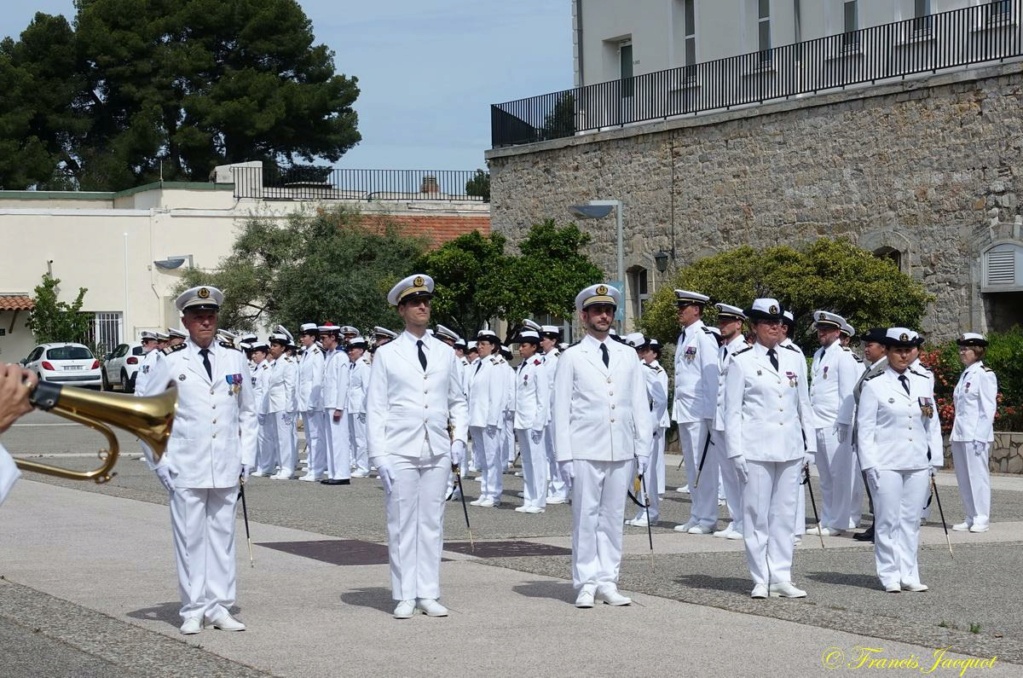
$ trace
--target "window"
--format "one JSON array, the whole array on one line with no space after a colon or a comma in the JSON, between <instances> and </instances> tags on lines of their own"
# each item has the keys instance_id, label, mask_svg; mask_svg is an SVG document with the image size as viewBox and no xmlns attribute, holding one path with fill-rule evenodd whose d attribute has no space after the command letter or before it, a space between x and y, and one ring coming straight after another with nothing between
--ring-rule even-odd
<instances>
[{"instance_id":1,"label":"window","mask_svg":"<svg viewBox=\"0 0 1023 678\"><path fill-rule=\"evenodd\" d=\"M633 49L631 40L627 40L619 43L619 61L622 97L632 97L634 93L633 70Z\"/></svg>"},{"instance_id":2,"label":"window","mask_svg":"<svg viewBox=\"0 0 1023 678\"><path fill-rule=\"evenodd\" d=\"M858 14L858 0L846 0L844 3L844 11L842 43L843 50L848 51L854 51L859 49L860 40Z\"/></svg>"},{"instance_id":3,"label":"window","mask_svg":"<svg viewBox=\"0 0 1023 678\"><path fill-rule=\"evenodd\" d=\"M118 312L99 312L92 314L92 320L88 335L87 342L97 347L98 354L103 354L108 351L108 347L115 347L121 343L122 329L122 314Z\"/></svg>"},{"instance_id":4,"label":"window","mask_svg":"<svg viewBox=\"0 0 1023 678\"><path fill-rule=\"evenodd\" d=\"M695 0L684 0L684 12L685 32L684 36L685 52L685 65L690 66L696 64L696 34L695 11Z\"/></svg>"},{"instance_id":5,"label":"window","mask_svg":"<svg viewBox=\"0 0 1023 678\"><path fill-rule=\"evenodd\" d=\"M915 0L914 7L914 19L912 23L912 31L915 36L923 36L930 35L932 31L933 20L931 16L931 0Z\"/></svg>"},{"instance_id":6,"label":"window","mask_svg":"<svg viewBox=\"0 0 1023 678\"><path fill-rule=\"evenodd\" d=\"M761 62L768 62L772 61L771 44L770 7L770 0L758 0L758 45L759 57Z\"/></svg>"},{"instance_id":7,"label":"window","mask_svg":"<svg viewBox=\"0 0 1023 678\"><path fill-rule=\"evenodd\" d=\"M640 267L635 267L629 271L631 293L633 310L632 315L634 322L640 319L643 315L644 308L649 298L648 277L648 273L647 269Z\"/></svg>"},{"instance_id":8,"label":"window","mask_svg":"<svg viewBox=\"0 0 1023 678\"><path fill-rule=\"evenodd\" d=\"M1001 23L1010 21L1012 4L1011 0L995 0L987 3L986 9L987 13L987 23Z\"/></svg>"},{"instance_id":9,"label":"window","mask_svg":"<svg viewBox=\"0 0 1023 678\"><path fill-rule=\"evenodd\" d=\"M901 270L902 256L901 251L889 246L884 246L872 251L875 257L893 262L897 268Z\"/></svg>"}]
</instances>

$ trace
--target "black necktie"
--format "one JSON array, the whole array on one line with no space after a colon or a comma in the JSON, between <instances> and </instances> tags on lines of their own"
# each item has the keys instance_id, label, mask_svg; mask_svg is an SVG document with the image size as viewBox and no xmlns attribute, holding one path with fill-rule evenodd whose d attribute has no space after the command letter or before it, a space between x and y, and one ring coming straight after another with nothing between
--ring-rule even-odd
<instances>
[{"instance_id":1,"label":"black necktie","mask_svg":"<svg viewBox=\"0 0 1023 678\"><path fill-rule=\"evenodd\" d=\"M686 337L686 330L683 330L680 338L679 345L683 345L685 343Z\"/></svg>"},{"instance_id":2,"label":"black necktie","mask_svg":"<svg viewBox=\"0 0 1023 678\"><path fill-rule=\"evenodd\" d=\"M609 367L609 355L608 350L606 344L601 344L602 359L605 367Z\"/></svg>"},{"instance_id":3,"label":"black necktie","mask_svg":"<svg viewBox=\"0 0 1023 678\"><path fill-rule=\"evenodd\" d=\"M899 375L899 381L901 382L904 389L908 396L910 393L910 388L909 384L908 379L905 375Z\"/></svg>"},{"instance_id":4,"label":"black necktie","mask_svg":"<svg viewBox=\"0 0 1023 678\"><path fill-rule=\"evenodd\" d=\"M419 362L424 370L425 371L427 367L427 360L425 352L423 347L424 345L422 340L418 340L417 342Z\"/></svg>"},{"instance_id":5,"label":"black necktie","mask_svg":"<svg viewBox=\"0 0 1023 678\"><path fill-rule=\"evenodd\" d=\"M767 353L769 358L772 365L776 371L779 369L779 364L776 352L773 348L769 349Z\"/></svg>"},{"instance_id":6,"label":"black necktie","mask_svg":"<svg viewBox=\"0 0 1023 678\"><path fill-rule=\"evenodd\" d=\"M208 349L203 348L199 352L203 359L203 364L212 382L212 368L211 363L209 359L209 353L210 353Z\"/></svg>"},{"instance_id":7,"label":"black necktie","mask_svg":"<svg viewBox=\"0 0 1023 678\"><path fill-rule=\"evenodd\" d=\"M477 375L482 366L482 359L478 359L477 362L477 366L475 372Z\"/></svg>"}]
</instances>

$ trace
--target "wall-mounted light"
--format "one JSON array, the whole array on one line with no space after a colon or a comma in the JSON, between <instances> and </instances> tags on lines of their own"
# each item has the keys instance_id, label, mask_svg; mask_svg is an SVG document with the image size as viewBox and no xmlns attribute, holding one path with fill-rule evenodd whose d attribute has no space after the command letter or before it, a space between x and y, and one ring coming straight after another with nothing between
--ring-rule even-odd
<instances>
[{"instance_id":1,"label":"wall-mounted light","mask_svg":"<svg viewBox=\"0 0 1023 678\"><path fill-rule=\"evenodd\" d=\"M155 260L153 263L157 268L165 270L173 270L179 268L187 261L189 265L189 268L193 267L193 255L174 255L161 260Z\"/></svg>"},{"instance_id":2,"label":"wall-mounted light","mask_svg":"<svg viewBox=\"0 0 1023 678\"><path fill-rule=\"evenodd\" d=\"M654 254L655 265L658 272L663 273L667 270L669 257L668 253L662 250Z\"/></svg>"}]
</instances>

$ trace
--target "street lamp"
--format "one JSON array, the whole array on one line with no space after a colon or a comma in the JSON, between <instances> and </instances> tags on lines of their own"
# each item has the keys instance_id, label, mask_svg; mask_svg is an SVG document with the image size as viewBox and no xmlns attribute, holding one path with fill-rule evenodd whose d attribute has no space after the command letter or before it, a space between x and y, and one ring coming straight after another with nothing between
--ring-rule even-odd
<instances>
[{"instance_id":1,"label":"street lamp","mask_svg":"<svg viewBox=\"0 0 1023 678\"><path fill-rule=\"evenodd\" d=\"M663 274L667 270L669 257L668 253L662 250L661 250L653 255L657 271Z\"/></svg>"},{"instance_id":2,"label":"street lamp","mask_svg":"<svg viewBox=\"0 0 1023 678\"><path fill-rule=\"evenodd\" d=\"M624 296L625 289L623 235L623 207L620 200L592 200L583 204L570 206L569 211L575 216L581 219L601 219L609 215L613 209L615 211L617 232L617 278L620 289ZM623 303L623 311L620 329L624 328L627 305Z\"/></svg>"}]
</instances>

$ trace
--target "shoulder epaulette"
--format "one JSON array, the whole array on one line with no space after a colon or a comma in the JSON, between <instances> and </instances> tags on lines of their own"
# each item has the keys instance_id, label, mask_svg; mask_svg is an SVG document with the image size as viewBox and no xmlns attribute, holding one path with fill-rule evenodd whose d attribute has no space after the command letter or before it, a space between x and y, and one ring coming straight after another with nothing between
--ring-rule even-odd
<instances>
[{"instance_id":1,"label":"shoulder epaulette","mask_svg":"<svg viewBox=\"0 0 1023 678\"><path fill-rule=\"evenodd\" d=\"M316 354L320 353L320 352L319 348L315 347L312 349L312 353Z\"/></svg>"},{"instance_id":2,"label":"shoulder epaulette","mask_svg":"<svg viewBox=\"0 0 1023 678\"><path fill-rule=\"evenodd\" d=\"M747 353L747 352L752 350L752 346L748 346L748 347L742 349L731 354L729 354L733 357Z\"/></svg>"},{"instance_id":3,"label":"shoulder epaulette","mask_svg":"<svg viewBox=\"0 0 1023 678\"><path fill-rule=\"evenodd\" d=\"M218 342L221 347L227 348L233 350L239 351L241 350L229 342L223 341ZM181 344L182 346L185 344Z\"/></svg>"},{"instance_id":4,"label":"shoulder epaulette","mask_svg":"<svg viewBox=\"0 0 1023 678\"><path fill-rule=\"evenodd\" d=\"M994 371L990 368L986 366L982 366L983 371L988 372L992 372Z\"/></svg>"},{"instance_id":5,"label":"shoulder epaulette","mask_svg":"<svg viewBox=\"0 0 1023 678\"><path fill-rule=\"evenodd\" d=\"M700 328L702 329L704 333L709 334L714 334L708 326L705 325Z\"/></svg>"},{"instance_id":6,"label":"shoulder epaulette","mask_svg":"<svg viewBox=\"0 0 1023 678\"><path fill-rule=\"evenodd\" d=\"M267 362L263 361L265 362L261 363L261 368L264 370L269 369L270 367L267 363Z\"/></svg>"},{"instance_id":7,"label":"shoulder epaulette","mask_svg":"<svg viewBox=\"0 0 1023 678\"><path fill-rule=\"evenodd\" d=\"M930 378L927 374L920 372L917 371L909 367L908 371L916 376L929 379Z\"/></svg>"},{"instance_id":8,"label":"shoulder epaulette","mask_svg":"<svg viewBox=\"0 0 1023 678\"><path fill-rule=\"evenodd\" d=\"M794 344L789 344L782 347L786 349L797 353L801 353L801 351L797 348L796 348ZM740 353L746 350L748 350L753 347L748 347L747 349L743 349Z\"/></svg>"},{"instance_id":9,"label":"shoulder epaulette","mask_svg":"<svg viewBox=\"0 0 1023 678\"><path fill-rule=\"evenodd\" d=\"M658 365L651 363L643 363L644 366L652 370L656 373L660 373L663 369Z\"/></svg>"},{"instance_id":10,"label":"shoulder epaulette","mask_svg":"<svg viewBox=\"0 0 1023 678\"><path fill-rule=\"evenodd\" d=\"M864 382L874 379L880 376L885 373L885 370L881 370L873 374L870 374L864 378Z\"/></svg>"},{"instance_id":11,"label":"shoulder epaulette","mask_svg":"<svg viewBox=\"0 0 1023 678\"><path fill-rule=\"evenodd\" d=\"M169 346L163 349L162 350L163 354L168 355L186 348L186 343L181 343L174 346Z\"/></svg>"},{"instance_id":12,"label":"shoulder epaulette","mask_svg":"<svg viewBox=\"0 0 1023 678\"><path fill-rule=\"evenodd\" d=\"M863 361L862 357L861 357L855 353L851 353L852 357L859 363L862 365Z\"/></svg>"}]
</instances>

